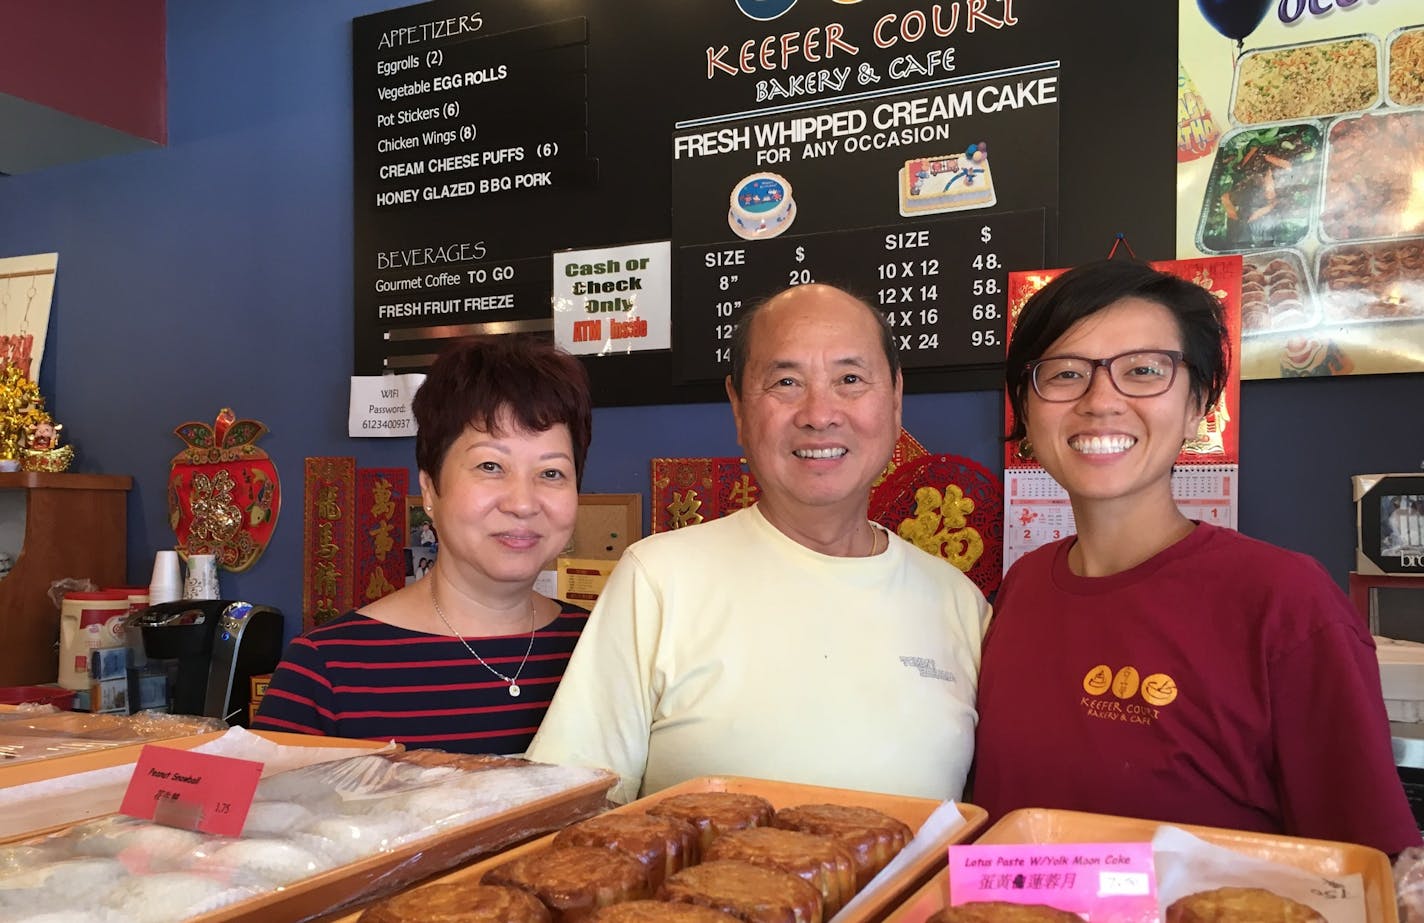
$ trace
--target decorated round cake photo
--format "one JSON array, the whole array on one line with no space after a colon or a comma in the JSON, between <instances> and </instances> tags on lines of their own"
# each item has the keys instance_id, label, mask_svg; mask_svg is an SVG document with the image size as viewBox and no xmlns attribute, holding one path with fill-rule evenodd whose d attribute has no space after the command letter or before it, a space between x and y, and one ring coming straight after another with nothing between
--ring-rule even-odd
<instances>
[{"instance_id":1,"label":"decorated round cake photo","mask_svg":"<svg viewBox=\"0 0 1424 923\"><path fill-rule=\"evenodd\" d=\"M790 183L783 177L775 173L763 172L746 176L735 185L730 197L729 226L741 238L751 240L771 238L780 234L794 222L795 206Z\"/></svg>"}]
</instances>

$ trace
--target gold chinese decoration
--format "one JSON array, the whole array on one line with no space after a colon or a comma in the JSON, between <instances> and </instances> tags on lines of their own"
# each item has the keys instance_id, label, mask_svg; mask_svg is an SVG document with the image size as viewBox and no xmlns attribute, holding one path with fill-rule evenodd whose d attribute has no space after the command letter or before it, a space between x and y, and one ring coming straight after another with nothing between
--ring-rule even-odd
<instances>
[{"instance_id":1,"label":"gold chinese decoration","mask_svg":"<svg viewBox=\"0 0 1424 923\"><path fill-rule=\"evenodd\" d=\"M896 530L900 537L933 555L944 558L963 572L968 572L984 553L984 541L978 530L968 525L967 517L974 511L974 501L964 496L962 488L950 483L943 492L932 486L919 487L915 492L915 517L902 521Z\"/></svg>"},{"instance_id":2,"label":"gold chinese decoration","mask_svg":"<svg viewBox=\"0 0 1424 923\"><path fill-rule=\"evenodd\" d=\"M672 501L666 506L672 521L672 528L676 529L703 522L704 518L699 511L702 506L702 502L695 489L689 489L684 492L673 491Z\"/></svg>"},{"instance_id":3,"label":"gold chinese decoration","mask_svg":"<svg viewBox=\"0 0 1424 923\"><path fill-rule=\"evenodd\" d=\"M257 420L238 419L231 408L222 408L212 423L191 420L172 430L185 447L171 459L168 489L169 524L174 530L177 549L181 555L214 554L220 567L237 573L248 569L258 560L271 540L280 506L280 484L275 464L256 443L268 430Z\"/></svg>"},{"instance_id":4,"label":"gold chinese decoration","mask_svg":"<svg viewBox=\"0 0 1424 923\"><path fill-rule=\"evenodd\" d=\"M42 424L52 424L51 416L44 410L44 401L37 384L31 381L18 365L6 364L0 372L0 459L21 460L26 441Z\"/></svg>"},{"instance_id":5,"label":"gold chinese decoration","mask_svg":"<svg viewBox=\"0 0 1424 923\"><path fill-rule=\"evenodd\" d=\"M236 485L227 469L219 469L211 479L206 473L198 472L193 477L190 503L193 516L189 532L190 540L222 544L230 541L242 523L242 512L233 500L233 491Z\"/></svg>"}]
</instances>

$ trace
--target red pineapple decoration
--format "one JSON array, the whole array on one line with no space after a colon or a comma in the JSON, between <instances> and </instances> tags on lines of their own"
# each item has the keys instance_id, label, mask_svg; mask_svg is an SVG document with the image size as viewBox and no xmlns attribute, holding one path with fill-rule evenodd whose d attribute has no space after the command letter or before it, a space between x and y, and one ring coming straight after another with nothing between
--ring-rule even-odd
<instances>
[{"instance_id":1,"label":"red pineapple decoration","mask_svg":"<svg viewBox=\"0 0 1424 923\"><path fill-rule=\"evenodd\" d=\"M277 470L265 451L256 447L255 442L269 430L256 420L236 419L232 409L223 407L212 425L195 421L182 424L173 431L187 447L172 459L168 491L169 520L177 539L177 549L185 558L192 554L214 554L222 567L233 572L246 571L261 556L272 536L280 508L280 485Z\"/></svg>"}]
</instances>

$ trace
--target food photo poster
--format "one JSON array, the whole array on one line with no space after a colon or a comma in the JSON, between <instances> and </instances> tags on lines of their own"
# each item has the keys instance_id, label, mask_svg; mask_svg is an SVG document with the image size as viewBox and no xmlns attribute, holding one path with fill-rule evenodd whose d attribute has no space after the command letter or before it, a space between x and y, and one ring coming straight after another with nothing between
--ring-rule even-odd
<instances>
[{"instance_id":1,"label":"food photo poster","mask_svg":"<svg viewBox=\"0 0 1424 923\"><path fill-rule=\"evenodd\" d=\"M1245 379L1262 379L1424 371L1424 4L1402 0L1179 0L1177 255L1182 258L1238 253L1243 257L1241 370Z\"/></svg>"}]
</instances>

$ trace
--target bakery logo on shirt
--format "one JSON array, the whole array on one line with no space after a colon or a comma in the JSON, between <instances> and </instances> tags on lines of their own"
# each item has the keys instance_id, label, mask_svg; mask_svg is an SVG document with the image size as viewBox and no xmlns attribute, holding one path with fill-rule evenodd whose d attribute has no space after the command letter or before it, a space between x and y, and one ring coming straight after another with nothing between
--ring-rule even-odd
<instances>
[{"instance_id":1,"label":"bakery logo on shirt","mask_svg":"<svg viewBox=\"0 0 1424 923\"><path fill-rule=\"evenodd\" d=\"M760 21L768 21L776 19L785 14L796 4L797 0L735 0L737 8L749 18ZM835 0L835 2L843 4L857 3L861 0Z\"/></svg>"},{"instance_id":2,"label":"bakery logo on shirt","mask_svg":"<svg viewBox=\"0 0 1424 923\"><path fill-rule=\"evenodd\" d=\"M930 658L907 656L902 656L898 659L903 665L915 668L922 678L936 679L955 684L956 678L953 672L937 668L935 660Z\"/></svg>"},{"instance_id":3,"label":"bakery logo on shirt","mask_svg":"<svg viewBox=\"0 0 1424 923\"><path fill-rule=\"evenodd\" d=\"M1141 725L1150 725L1161 716L1161 709L1175 701L1178 695L1178 688L1173 678L1163 673L1153 673L1142 679L1136 667L1125 666L1115 671L1107 664L1099 664L1088 671L1081 684L1086 695L1079 700L1088 717Z\"/></svg>"}]
</instances>

